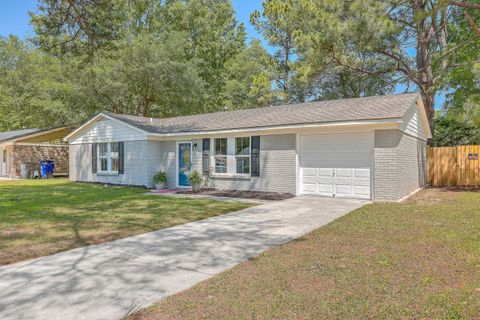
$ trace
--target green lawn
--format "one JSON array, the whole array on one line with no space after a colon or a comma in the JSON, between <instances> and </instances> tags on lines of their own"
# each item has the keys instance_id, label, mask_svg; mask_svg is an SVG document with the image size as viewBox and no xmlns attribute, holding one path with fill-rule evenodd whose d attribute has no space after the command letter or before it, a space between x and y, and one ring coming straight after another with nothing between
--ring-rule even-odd
<instances>
[{"instance_id":1,"label":"green lawn","mask_svg":"<svg viewBox=\"0 0 480 320\"><path fill-rule=\"evenodd\" d=\"M62 180L0 181L0 265L8 264L27 259L43 256L86 245L100 243L210 217L245 208L252 205L236 202L214 201L200 199L185 199L145 195L146 189L129 187L106 187L96 184L74 183Z\"/></svg>"},{"instance_id":2,"label":"green lawn","mask_svg":"<svg viewBox=\"0 0 480 320\"><path fill-rule=\"evenodd\" d=\"M190 289L164 300L158 304L133 316L134 320L159 319L480 319L480 193L425 190L406 202L391 204L374 204L366 206L315 231L298 240L270 250L258 257L237 266Z\"/></svg>"}]
</instances>

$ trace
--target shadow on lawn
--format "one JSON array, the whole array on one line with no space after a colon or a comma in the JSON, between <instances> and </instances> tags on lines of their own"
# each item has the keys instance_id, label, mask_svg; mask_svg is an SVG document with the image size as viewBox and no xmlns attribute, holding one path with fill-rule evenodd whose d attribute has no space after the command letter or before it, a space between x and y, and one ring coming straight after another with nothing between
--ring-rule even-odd
<instances>
[{"instance_id":1,"label":"shadow on lawn","mask_svg":"<svg viewBox=\"0 0 480 320\"><path fill-rule=\"evenodd\" d=\"M185 289L191 285L189 279L202 280L225 268L252 257L265 250L268 246L277 245L288 241L290 237L270 231L283 226L285 222L277 219L265 219L260 222L254 217L265 212L262 208L254 208L252 213L247 214L237 213L212 218L151 233L94 246L81 248L68 252L10 266L0 267L0 318L7 320L40 317L44 315L54 315L58 318L75 318L79 315L87 319L119 318L169 294ZM107 305L111 308L108 315L99 313L98 305ZM213 220L215 224L208 223Z\"/></svg>"},{"instance_id":2,"label":"shadow on lawn","mask_svg":"<svg viewBox=\"0 0 480 320\"><path fill-rule=\"evenodd\" d=\"M164 197L145 197L143 188L116 187L91 184L56 181L34 181L22 184L14 183L0 184L0 236L1 242L0 264L10 263L80 247L84 245L104 242L132 235L151 231L228 212L246 206L233 203ZM22 241L22 248L17 247L17 241ZM12 201L5 202L5 198Z\"/></svg>"}]
</instances>

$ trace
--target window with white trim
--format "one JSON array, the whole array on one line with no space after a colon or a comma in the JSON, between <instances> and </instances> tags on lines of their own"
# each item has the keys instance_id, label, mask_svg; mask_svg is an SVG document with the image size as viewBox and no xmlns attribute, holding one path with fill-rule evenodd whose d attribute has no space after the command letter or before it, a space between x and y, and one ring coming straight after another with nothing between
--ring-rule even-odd
<instances>
[{"instance_id":1,"label":"window with white trim","mask_svg":"<svg viewBox=\"0 0 480 320\"><path fill-rule=\"evenodd\" d=\"M98 143L98 164L99 172L110 173L118 173L120 164L119 155L119 143Z\"/></svg>"},{"instance_id":2,"label":"window with white trim","mask_svg":"<svg viewBox=\"0 0 480 320\"><path fill-rule=\"evenodd\" d=\"M103 172L107 172L109 171L108 164L109 161L107 160L109 159L108 152L109 144L107 143L100 143L98 146L98 155L99 167L99 171Z\"/></svg>"},{"instance_id":3,"label":"window with white trim","mask_svg":"<svg viewBox=\"0 0 480 320\"><path fill-rule=\"evenodd\" d=\"M240 176L250 176L251 172L251 137L221 137L221 138L212 138L211 155L211 166L214 174L233 176L237 175Z\"/></svg>"},{"instance_id":4,"label":"window with white trim","mask_svg":"<svg viewBox=\"0 0 480 320\"><path fill-rule=\"evenodd\" d=\"M235 140L235 147L236 169L236 174L250 174L250 137L236 137Z\"/></svg>"},{"instance_id":5,"label":"window with white trim","mask_svg":"<svg viewBox=\"0 0 480 320\"><path fill-rule=\"evenodd\" d=\"M215 138L214 141L214 167L215 173L227 173L228 167L228 160L227 156L228 152L228 147L227 138Z\"/></svg>"}]
</instances>

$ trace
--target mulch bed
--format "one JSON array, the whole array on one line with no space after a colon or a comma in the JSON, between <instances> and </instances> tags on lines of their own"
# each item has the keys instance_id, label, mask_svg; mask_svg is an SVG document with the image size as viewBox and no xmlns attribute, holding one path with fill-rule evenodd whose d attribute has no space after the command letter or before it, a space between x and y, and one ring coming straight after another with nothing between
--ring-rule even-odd
<instances>
[{"instance_id":1,"label":"mulch bed","mask_svg":"<svg viewBox=\"0 0 480 320\"><path fill-rule=\"evenodd\" d=\"M242 198L246 199L269 200L282 200L294 197L292 194L286 193L263 192L249 191L227 190L204 189L197 192L193 192L192 190L180 190L175 193L180 194L192 194L213 196L220 197Z\"/></svg>"}]
</instances>

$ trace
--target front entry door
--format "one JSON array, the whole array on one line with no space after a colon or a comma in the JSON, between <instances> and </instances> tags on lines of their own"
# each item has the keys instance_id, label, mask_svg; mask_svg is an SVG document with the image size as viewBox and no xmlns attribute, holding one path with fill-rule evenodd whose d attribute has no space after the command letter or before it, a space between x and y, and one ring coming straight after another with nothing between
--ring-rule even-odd
<instances>
[{"instance_id":1,"label":"front entry door","mask_svg":"<svg viewBox=\"0 0 480 320\"><path fill-rule=\"evenodd\" d=\"M182 142L178 144L178 187L186 187L190 186L189 179L188 181L188 176L191 172L192 167L191 158L191 146L192 148L191 142Z\"/></svg>"}]
</instances>

